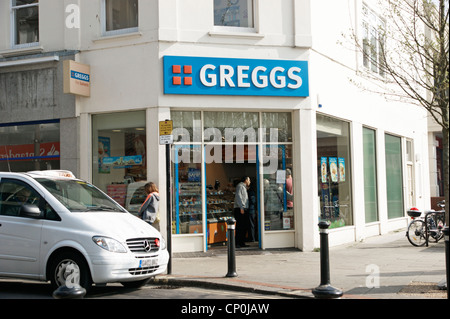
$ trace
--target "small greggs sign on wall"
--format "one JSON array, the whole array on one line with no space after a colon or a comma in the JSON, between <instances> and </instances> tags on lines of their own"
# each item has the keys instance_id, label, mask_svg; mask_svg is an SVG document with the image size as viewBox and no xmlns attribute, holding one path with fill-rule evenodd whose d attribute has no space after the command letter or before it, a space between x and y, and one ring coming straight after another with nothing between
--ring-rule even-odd
<instances>
[{"instance_id":1,"label":"small greggs sign on wall","mask_svg":"<svg viewBox=\"0 0 450 319\"><path fill-rule=\"evenodd\" d=\"M308 61L286 60L274 60L194 57L178 56L164 56L164 94L218 95L274 96L284 96L305 97L309 96Z\"/></svg>"},{"instance_id":2,"label":"small greggs sign on wall","mask_svg":"<svg viewBox=\"0 0 450 319\"><path fill-rule=\"evenodd\" d=\"M78 95L89 97L90 95L90 66L83 64L70 60L66 60L63 62L64 84L64 93L68 93Z\"/></svg>"}]
</instances>

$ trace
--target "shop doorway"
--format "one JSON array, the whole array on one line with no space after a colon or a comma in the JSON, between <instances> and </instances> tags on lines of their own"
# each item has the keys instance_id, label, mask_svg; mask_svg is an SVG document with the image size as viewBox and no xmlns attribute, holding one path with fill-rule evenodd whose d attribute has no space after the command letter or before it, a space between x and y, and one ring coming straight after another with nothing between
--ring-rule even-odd
<instances>
[{"instance_id":1,"label":"shop doorway","mask_svg":"<svg viewBox=\"0 0 450 319\"><path fill-rule=\"evenodd\" d=\"M249 247L260 248L260 236L261 232L260 228L259 189L259 180L257 154L257 146L227 146L221 146L222 150L223 161L205 162L205 207L207 223L207 243L209 247L225 246L227 239L227 227L226 220L235 216L233 212L236 186L246 176L250 177L251 183L248 190L249 200L249 209L246 215L246 241ZM229 156L233 148L233 157ZM228 152L228 157L225 162L226 152Z\"/></svg>"}]
</instances>

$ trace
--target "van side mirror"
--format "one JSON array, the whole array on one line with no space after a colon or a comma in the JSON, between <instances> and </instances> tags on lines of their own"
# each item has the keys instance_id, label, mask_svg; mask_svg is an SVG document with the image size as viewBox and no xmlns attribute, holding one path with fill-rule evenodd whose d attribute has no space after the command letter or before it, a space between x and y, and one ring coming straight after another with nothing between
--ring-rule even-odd
<instances>
[{"instance_id":1,"label":"van side mirror","mask_svg":"<svg viewBox=\"0 0 450 319\"><path fill-rule=\"evenodd\" d=\"M37 219L41 218L42 214L41 215L41 211L38 206L31 204L25 204L23 205L22 205L19 211L19 216L24 217L32 218Z\"/></svg>"}]
</instances>

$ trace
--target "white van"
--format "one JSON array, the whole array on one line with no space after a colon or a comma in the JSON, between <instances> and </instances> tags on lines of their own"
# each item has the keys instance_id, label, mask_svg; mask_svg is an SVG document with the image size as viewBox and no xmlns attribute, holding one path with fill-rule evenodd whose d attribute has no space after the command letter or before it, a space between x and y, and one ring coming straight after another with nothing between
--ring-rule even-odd
<instances>
[{"instance_id":1,"label":"white van","mask_svg":"<svg viewBox=\"0 0 450 319\"><path fill-rule=\"evenodd\" d=\"M38 171L26 173L14 173L0 172L0 277L24 278L51 282L55 289L61 285L78 284L88 291L93 283L100 284L119 282L128 287L138 287L146 283L150 277L165 272L169 258L164 239L156 229L127 211L96 187L84 181L76 179L70 171Z\"/></svg>"}]
</instances>

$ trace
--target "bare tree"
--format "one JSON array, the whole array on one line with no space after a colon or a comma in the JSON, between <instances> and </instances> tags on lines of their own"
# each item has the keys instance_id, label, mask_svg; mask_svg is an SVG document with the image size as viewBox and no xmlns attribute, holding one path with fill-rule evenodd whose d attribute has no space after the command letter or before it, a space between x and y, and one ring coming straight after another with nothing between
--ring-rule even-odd
<instances>
[{"instance_id":1,"label":"bare tree","mask_svg":"<svg viewBox=\"0 0 450 319\"><path fill-rule=\"evenodd\" d=\"M371 84L375 84L376 90L387 98L418 105L425 108L434 121L441 127L443 138L443 171L446 225L447 235L449 228L449 124L449 0L378 0L379 4L386 9L375 30L372 26L363 25L363 35L361 40L354 31L352 37L352 42L363 55L363 62L369 71L359 73L364 78L369 79ZM450 298L448 280L449 282L449 245L446 240L446 270L447 298ZM362 7L367 11L367 7Z\"/></svg>"},{"instance_id":2,"label":"bare tree","mask_svg":"<svg viewBox=\"0 0 450 319\"><path fill-rule=\"evenodd\" d=\"M425 108L434 121L442 128L443 142L443 157L444 195L446 203L446 224L449 225L449 80L449 0L379 0L380 5L385 9L375 30L372 26L362 26L362 36L352 31L352 42L362 54L366 68L359 72L361 77L370 80L371 88L364 88L383 94L386 98L420 106ZM363 12L363 15L371 13Z\"/></svg>"}]
</instances>

